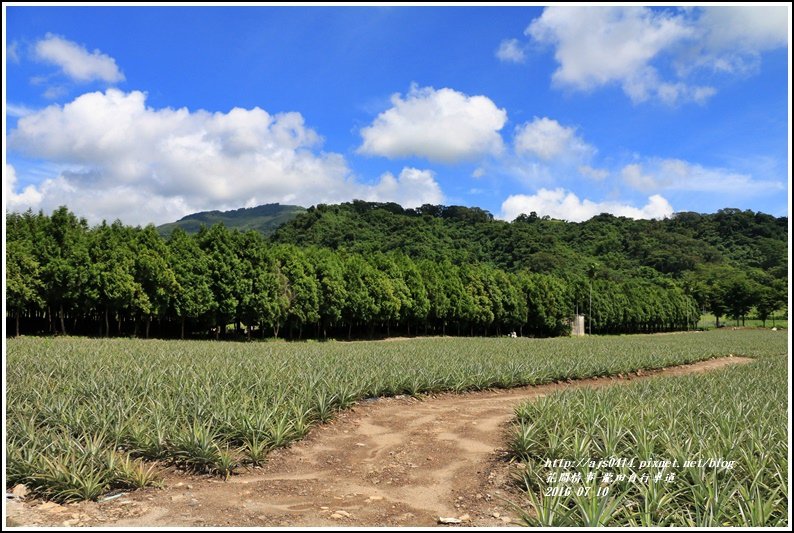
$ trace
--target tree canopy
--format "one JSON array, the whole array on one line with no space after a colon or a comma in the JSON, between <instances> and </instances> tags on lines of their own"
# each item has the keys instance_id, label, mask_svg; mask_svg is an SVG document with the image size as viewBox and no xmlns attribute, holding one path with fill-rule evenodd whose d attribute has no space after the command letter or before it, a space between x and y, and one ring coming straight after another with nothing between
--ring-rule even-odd
<instances>
[{"instance_id":1,"label":"tree canopy","mask_svg":"<svg viewBox=\"0 0 794 533\"><path fill-rule=\"evenodd\" d=\"M497 335L515 331L522 335L549 336L565 334L575 310L587 315L593 333L649 332L691 328L703 311L740 320L753 309L764 319L787 302L787 220L749 211L723 210L710 216L684 212L666 220L648 221L601 215L582 223L568 223L530 214L509 222L496 220L485 210L456 206L427 206L406 210L396 204L358 202L309 208L268 237L257 231L228 230L222 223L202 228L193 236L178 228L165 239L152 227L128 227L117 221L91 227L63 206L49 215L31 212L6 214L7 318L14 321L14 332L157 336L274 336L323 338L401 334Z\"/></svg>"}]
</instances>

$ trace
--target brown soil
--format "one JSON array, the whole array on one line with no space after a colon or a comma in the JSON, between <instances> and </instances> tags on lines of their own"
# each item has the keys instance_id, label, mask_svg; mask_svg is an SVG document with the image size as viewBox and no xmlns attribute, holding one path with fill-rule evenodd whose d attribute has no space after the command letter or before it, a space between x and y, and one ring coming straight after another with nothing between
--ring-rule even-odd
<instances>
[{"instance_id":1,"label":"brown soil","mask_svg":"<svg viewBox=\"0 0 794 533\"><path fill-rule=\"evenodd\" d=\"M308 437L288 448L272 452L265 467L248 470L227 480L165 471L162 488L136 491L110 501L57 505L36 500L7 502L6 519L9 526L290 526L434 526L440 517L471 517L461 525L482 526L506 526L516 516L509 502L521 503L521 496L510 481L512 468L505 449L505 433L517 403L567 388L604 386L662 375L683 375L751 361L741 357L725 357L692 364L622 376L475 393L430 395L420 399L400 397L361 402L332 421L311 431Z\"/></svg>"}]
</instances>

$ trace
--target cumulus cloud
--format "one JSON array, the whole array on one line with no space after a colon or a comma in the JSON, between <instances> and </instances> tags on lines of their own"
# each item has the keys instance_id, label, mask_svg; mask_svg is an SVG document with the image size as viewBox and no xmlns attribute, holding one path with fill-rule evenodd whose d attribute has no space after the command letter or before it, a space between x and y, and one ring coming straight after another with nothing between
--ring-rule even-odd
<instances>
[{"instance_id":1,"label":"cumulus cloud","mask_svg":"<svg viewBox=\"0 0 794 533\"><path fill-rule=\"evenodd\" d=\"M557 6L546 8L540 17L531 22L525 33L537 42L553 46L555 58L560 65L551 77L555 85L584 91L610 84L618 84L635 103L656 98L669 105L690 101L702 104L717 91L713 87L689 83L685 78L696 69L704 67L727 72L746 70L748 65L757 64L759 52L787 45L787 7L712 7L690 10L662 10L636 6L590 7L571 7ZM658 67L669 65L673 67L680 79L673 81L660 77Z\"/></svg>"},{"instance_id":2,"label":"cumulus cloud","mask_svg":"<svg viewBox=\"0 0 794 533\"><path fill-rule=\"evenodd\" d=\"M578 167L579 173L584 176L597 181L602 181L607 178L610 174L608 170L604 169L595 168L588 165L582 165Z\"/></svg>"},{"instance_id":3,"label":"cumulus cloud","mask_svg":"<svg viewBox=\"0 0 794 533\"><path fill-rule=\"evenodd\" d=\"M404 167L397 178L391 173L384 173L377 184L364 187L364 192L360 194L360 199L371 201L379 201L386 198L407 208L417 207L427 203L436 205L441 204L444 198L440 187L434 178L434 172L427 170L422 170L409 167Z\"/></svg>"},{"instance_id":4,"label":"cumulus cloud","mask_svg":"<svg viewBox=\"0 0 794 533\"><path fill-rule=\"evenodd\" d=\"M586 199L581 200L572 192L559 188L553 190L539 189L535 195L527 195L521 194L509 196L503 203L501 217L506 220L513 220L521 214L528 214L534 212L541 216L548 216L552 218L578 222L590 219L594 216L605 213L637 219L655 219L668 217L673 214L673 208L666 199L658 195L654 195L648 198L648 203L640 208L617 202L596 202Z\"/></svg>"},{"instance_id":5,"label":"cumulus cloud","mask_svg":"<svg viewBox=\"0 0 794 533\"><path fill-rule=\"evenodd\" d=\"M259 108L247 109L235 108L227 113L146 107L146 94L136 91L126 93L112 88L103 92L87 93L64 105L53 105L20 118L8 138L10 148L21 154L58 165L61 172L38 183L32 190L39 194L41 207L48 209L64 204L93 221L120 218L128 223L165 222L192 212L209 209L228 209L274 202L308 205L321 202L331 203L358 198L426 203L439 199L440 189L430 172L405 168L398 178L387 173L376 185L363 184L352 175L343 156L321 151L322 138L305 124L300 113L270 114Z\"/></svg>"},{"instance_id":6,"label":"cumulus cloud","mask_svg":"<svg viewBox=\"0 0 794 533\"><path fill-rule=\"evenodd\" d=\"M48 33L45 38L36 42L34 46L35 58L56 65L70 78L79 82L88 82L97 80L113 83L123 81L125 77L116 64L115 59L97 50L90 52L83 46L59 36Z\"/></svg>"},{"instance_id":7,"label":"cumulus cloud","mask_svg":"<svg viewBox=\"0 0 794 533\"><path fill-rule=\"evenodd\" d=\"M10 211L14 211L38 207L41 202L42 196L36 188L30 185L26 187L19 193L15 192L17 179L15 169L12 165L6 164L4 168L3 183L3 197L6 210Z\"/></svg>"},{"instance_id":8,"label":"cumulus cloud","mask_svg":"<svg viewBox=\"0 0 794 533\"><path fill-rule=\"evenodd\" d=\"M517 39L513 38L514 39L506 39L501 42L496 52L496 56L499 60L504 62L523 63L525 60L525 53L523 48Z\"/></svg>"},{"instance_id":9,"label":"cumulus cloud","mask_svg":"<svg viewBox=\"0 0 794 533\"><path fill-rule=\"evenodd\" d=\"M695 67L702 66L709 67L716 71L735 73L742 73L757 67L760 53L765 51L787 46L789 13L786 6L715 6L702 8L702 14L697 22L700 39L691 46L677 63L679 70L685 74Z\"/></svg>"},{"instance_id":10,"label":"cumulus cloud","mask_svg":"<svg viewBox=\"0 0 794 533\"><path fill-rule=\"evenodd\" d=\"M786 187L780 182L754 179L751 175L739 173L721 168L710 168L678 159L650 158L642 163L634 163L626 165L621 169L621 176L624 182L634 189L645 192L670 191L712 192L713 193L754 195L772 190L782 190Z\"/></svg>"},{"instance_id":11,"label":"cumulus cloud","mask_svg":"<svg viewBox=\"0 0 794 533\"><path fill-rule=\"evenodd\" d=\"M525 32L539 42L555 46L555 57L560 65L553 75L553 81L557 84L586 90L615 81L627 83L639 72L644 71L651 60L667 47L690 35L692 31L684 22L682 17L641 7L564 7L558 6L545 9L542 15L530 24Z\"/></svg>"},{"instance_id":12,"label":"cumulus cloud","mask_svg":"<svg viewBox=\"0 0 794 533\"><path fill-rule=\"evenodd\" d=\"M624 166L621 171L621 177L626 184L635 189L646 191L658 188L658 185L655 179L651 176L643 174L642 165L634 163Z\"/></svg>"},{"instance_id":13,"label":"cumulus cloud","mask_svg":"<svg viewBox=\"0 0 794 533\"><path fill-rule=\"evenodd\" d=\"M371 125L360 130L363 141L357 153L397 158L416 156L447 163L470 160L490 154L497 155L503 151L503 142L499 132L507 120L507 111L498 107L486 96L469 96L449 88L435 89L431 87L420 88L414 85L404 99L399 93L391 97L392 107L378 115Z\"/></svg>"},{"instance_id":14,"label":"cumulus cloud","mask_svg":"<svg viewBox=\"0 0 794 533\"><path fill-rule=\"evenodd\" d=\"M555 120L545 117L541 118L535 117L533 121L516 127L514 142L515 152L520 155L530 155L546 161L559 158L576 159L589 156L595 152L594 148L586 143L576 135L574 128L562 126Z\"/></svg>"}]
</instances>

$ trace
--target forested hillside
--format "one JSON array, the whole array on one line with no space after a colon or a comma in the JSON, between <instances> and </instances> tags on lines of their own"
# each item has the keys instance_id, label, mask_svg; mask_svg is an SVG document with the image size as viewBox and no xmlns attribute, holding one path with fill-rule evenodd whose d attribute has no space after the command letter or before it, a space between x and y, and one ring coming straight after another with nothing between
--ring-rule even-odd
<instances>
[{"instance_id":1,"label":"forested hillside","mask_svg":"<svg viewBox=\"0 0 794 533\"><path fill-rule=\"evenodd\" d=\"M279 228L272 236L273 242L320 246L365 254L398 250L412 257L460 264L482 262L509 272L531 271L568 279L621 282L636 279L675 284L697 300L698 308L718 316L743 317L754 307L762 319L785 305L787 298L788 246L788 219L748 210L723 209L713 214L683 212L662 220L639 220L603 214L581 223L572 223L529 214L510 222L495 220L491 214L479 208L426 205L416 209L404 209L396 204L355 201L339 205L317 205Z\"/></svg>"},{"instance_id":2,"label":"forested hillside","mask_svg":"<svg viewBox=\"0 0 794 533\"><path fill-rule=\"evenodd\" d=\"M203 227L209 227L220 222L230 229L238 229L242 231L255 230L265 235L269 235L280 226L306 210L302 207L291 205L283 205L276 203L262 205L250 208L244 208L228 211L209 211L190 214L175 222L161 225L157 227L158 232L166 238L175 228L179 227L189 234L195 234Z\"/></svg>"},{"instance_id":3,"label":"forested hillside","mask_svg":"<svg viewBox=\"0 0 794 533\"><path fill-rule=\"evenodd\" d=\"M509 271L525 269L545 273L584 272L595 263L604 274L629 273L645 266L677 279L701 266L720 265L734 267L761 280L786 279L787 259L788 218L726 208L714 214L678 213L671 218L662 220L639 220L603 214L581 223L571 223L530 214L522 216L511 222L495 220L491 214L479 208L432 206L428 205L415 209L404 209L397 204L354 201L350 203L312 207L276 230L271 240L303 246L313 245L362 253L400 251L412 257L451 261L456 263L485 262Z\"/></svg>"},{"instance_id":4,"label":"forested hillside","mask_svg":"<svg viewBox=\"0 0 794 533\"><path fill-rule=\"evenodd\" d=\"M577 224L527 215L508 224L477 208L430 206L408 211L395 204L355 203L309 208L267 238L257 231L240 232L218 224L190 235L179 227L164 239L154 226L130 227L118 222L91 227L64 207L51 214L7 214L7 332L155 336L252 336L337 338L405 334L500 335L514 330L523 335L548 336L565 334L574 311L585 314L593 333L650 332L692 328L704 309L719 317L743 318L754 308L761 319L785 304L787 283L787 220L749 211L724 210L712 215L684 213L664 221L638 221L605 215Z\"/></svg>"}]
</instances>

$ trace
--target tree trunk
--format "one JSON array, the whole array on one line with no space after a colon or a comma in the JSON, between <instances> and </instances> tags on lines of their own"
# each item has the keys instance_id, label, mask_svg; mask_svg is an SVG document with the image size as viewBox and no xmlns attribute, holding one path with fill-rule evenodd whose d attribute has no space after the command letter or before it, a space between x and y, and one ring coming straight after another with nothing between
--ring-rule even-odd
<instances>
[{"instance_id":1,"label":"tree trunk","mask_svg":"<svg viewBox=\"0 0 794 533\"><path fill-rule=\"evenodd\" d=\"M20 314L19 310L17 310L16 315L16 337L19 337L20 335L19 330L20 332L19 322L20 324Z\"/></svg>"},{"instance_id":2,"label":"tree trunk","mask_svg":"<svg viewBox=\"0 0 794 533\"><path fill-rule=\"evenodd\" d=\"M134 326L133 337L137 338L138 336L139 325L139 321L137 317L134 320Z\"/></svg>"},{"instance_id":3,"label":"tree trunk","mask_svg":"<svg viewBox=\"0 0 794 533\"><path fill-rule=\"evenodd\" d=\"M66 335L67 333L65 326L63 304L61 304L59 308L59 316L62 334Z\"/></svg>"},{"instance_id":4,"label":"tree trunk","mask_svg":"<svg viewBox=\"0 0 794 533\"><path fill-rule=\"evenodd\" d=\"M151 322L151 315L147 315L145 331L145 339L149 339L150 328Z\"/></svg>"},{"instance_id":5,"label":"tree trunk","mask_svg":"<svg viewBox=\"0 0 794 533\"><path fill-rule=\"evenodd\" d=\"M184 340L185 330L185 316L181 317L181 328L180 339Z\"/></svg>"},{"instance_id":6,"label":"tree trunk","mask_svg":"<svg viewBox=\"0 0 794 533\"><path fill-rule=\"evenodd\" d=\"M349 340L351 339L352 329L352 322L348 324L348 332L347 339Z\"/></svg>"},{"instance_id":7,"label":"tree trunk","mask_svg":"<svg viewBox=\"0 0 794 533\"><path fill-rule=\"evenodd\" d=\"M107 305L106 304L105 311L105 337L109 337L109 310Z\"/></svg>"},{"instance_id":8,"label":"tree trunk","mask_svg":"<svg viewBox=\"0 0 794 533\"><path fill-rule=\"evenodd\" d=\"M719 318L720 318L719 316L715 316L716 320L716 328L719 328L720 327Z\"/></svg>"},{"instance_id":9,"label":"tree trunk","mask_svg":"<svg viewBox=\"0 0 794 533\"><path fill-rule=\"evenodd\" d=\"M122 318L121 313L118 313L117 316L117 332L118 336L121 336L122 328Z\"/></svg>"}]
</instances>

